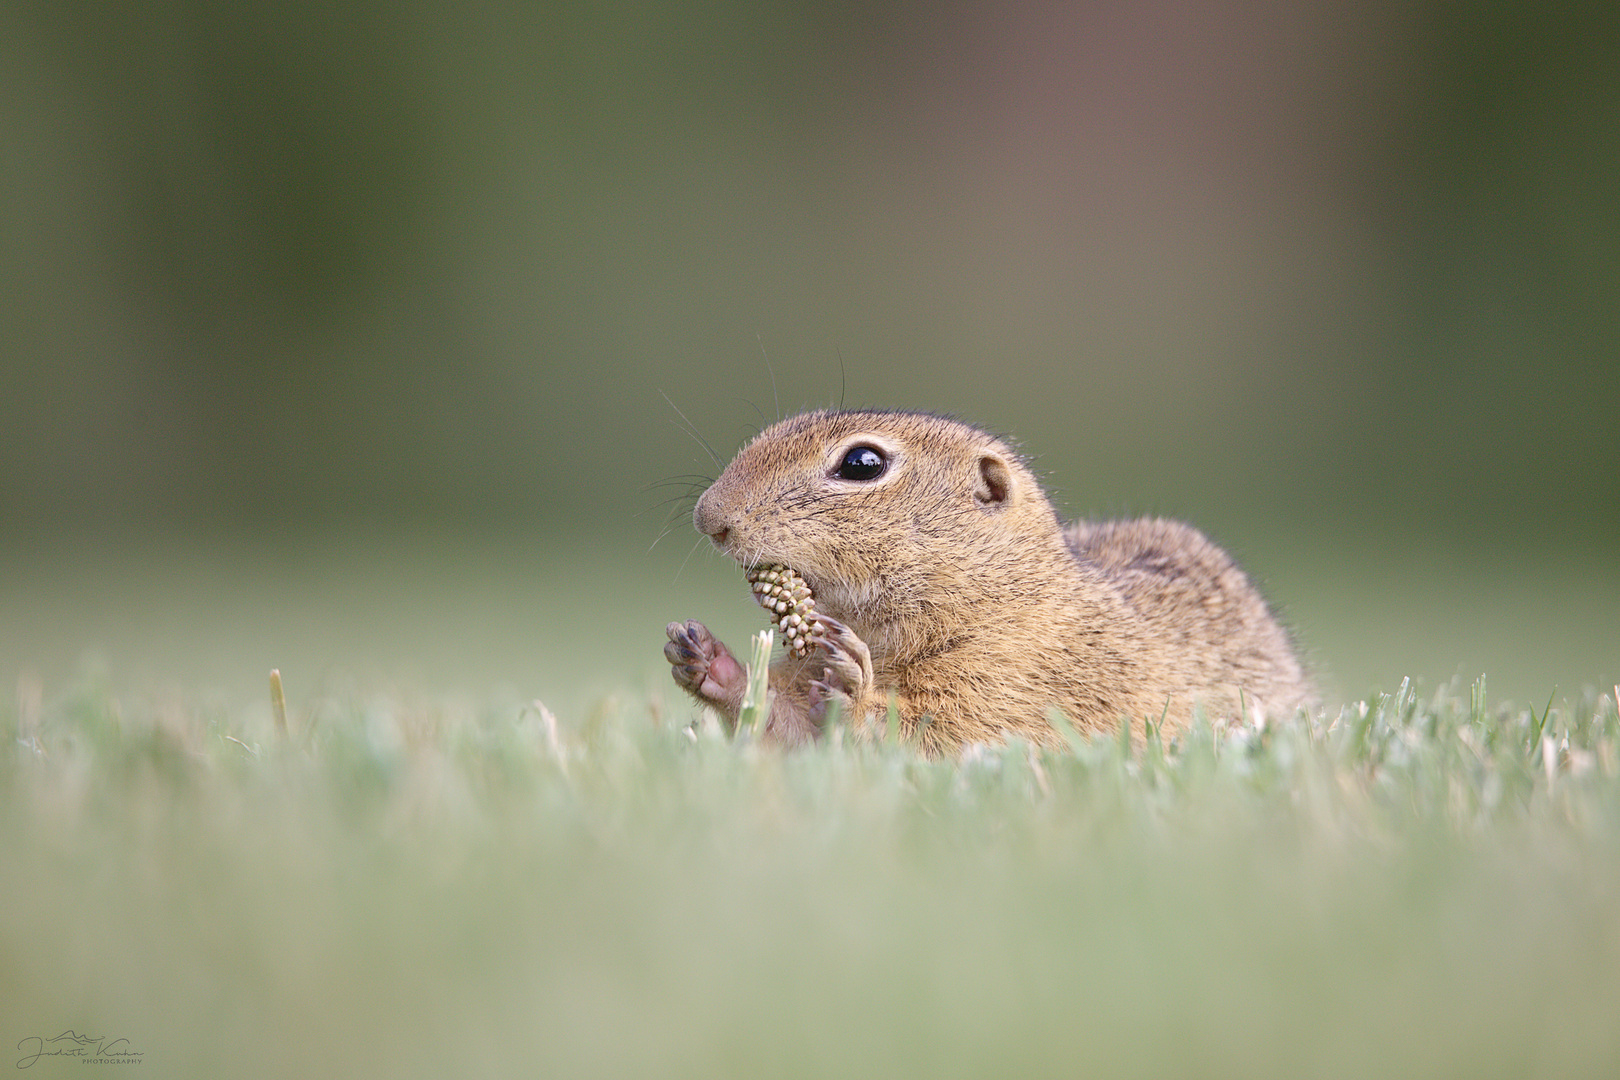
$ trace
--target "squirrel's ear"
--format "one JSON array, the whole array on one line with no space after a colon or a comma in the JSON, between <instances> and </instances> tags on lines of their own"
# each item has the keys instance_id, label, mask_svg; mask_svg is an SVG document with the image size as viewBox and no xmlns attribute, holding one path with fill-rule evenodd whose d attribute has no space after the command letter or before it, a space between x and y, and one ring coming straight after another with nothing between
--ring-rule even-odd
<instances>
[{"instance_id":1,"label":"squirrel's ear","mask_svg":"<svg viewBox=\"0 0 1620 1080\"><path fill-rule=\"evenodd\" d=\"M975 494L978 501L985 506L997 506L1007 503L1012 496L1013 478L1012 473L1006 462L998 456L987 454L980 457L978 464L978 482Z\"/></svg>"}]
</instances>

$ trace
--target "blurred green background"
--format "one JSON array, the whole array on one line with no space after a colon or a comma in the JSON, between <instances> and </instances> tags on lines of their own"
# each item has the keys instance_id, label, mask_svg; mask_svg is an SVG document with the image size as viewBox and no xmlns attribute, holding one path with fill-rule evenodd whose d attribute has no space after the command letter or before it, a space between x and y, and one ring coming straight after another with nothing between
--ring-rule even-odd
<instances>
[{"instance_id":1,"label":"blurred green background","mask_svg":"<svg viewBox=\"0 0 1620 1080\"><path fill-rule=\"evenodd\" d=\"M0 678L66 679L79 672L259 695L271 665L298 688L345 678L472 694L495 682L573 709L606 692L667 691L657 652L665 620L697 615L735 636L759 623L736 576L679 519L663 541L669 480L718 471L675 410L725 458L766 418L829 402L943 410L1015 436L1036 460L1065 514L1165 513L1193 520L1236 551L1297 628L1333 696L1488 673L1494 694L1532 700L1620 679L1620 44L1615 4L1383 3L631 4L12 2L0 10Z\"/></svg>"}]
</instances>

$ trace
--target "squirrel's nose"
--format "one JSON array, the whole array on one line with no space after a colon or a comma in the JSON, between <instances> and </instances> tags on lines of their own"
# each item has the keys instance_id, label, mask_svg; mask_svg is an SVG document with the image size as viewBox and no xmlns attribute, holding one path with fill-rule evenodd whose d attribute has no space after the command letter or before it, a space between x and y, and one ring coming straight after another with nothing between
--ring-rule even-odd
<instances>
[{"instance_id":1,"label":"squirrel's nose","mask_svg":"<svg viewBox=\"0 0 1620 1080\"><path fill-rule=\"evenodd\" d=\"M700 497L694 508L693 517L695 527L699 532L709 536L718 545L723 545L729 537L730 527L723 519L723 515L716 510L712 502L705 497Z\"/></svg>"}]
</instances>

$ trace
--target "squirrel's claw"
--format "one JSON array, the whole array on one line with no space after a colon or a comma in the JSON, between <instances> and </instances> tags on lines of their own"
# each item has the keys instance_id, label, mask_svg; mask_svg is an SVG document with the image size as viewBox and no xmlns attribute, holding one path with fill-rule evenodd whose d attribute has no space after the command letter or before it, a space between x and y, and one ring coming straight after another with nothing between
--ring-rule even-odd
<instances>
[{"instance_id":1,"label":"squirrel's claw","mask_svg":"<svg viewBox=\"0 0 1620 1080\"><path fill-rule=\"evenodd\" d=\"M724 644L714 637L703 624L693 619L684 623L672 622L665 628L669 639L662 652L671 666L672 677L677 684L702 702L715 707L733 719L746 689L746 671Z\"/></svg>"}]
</instances>

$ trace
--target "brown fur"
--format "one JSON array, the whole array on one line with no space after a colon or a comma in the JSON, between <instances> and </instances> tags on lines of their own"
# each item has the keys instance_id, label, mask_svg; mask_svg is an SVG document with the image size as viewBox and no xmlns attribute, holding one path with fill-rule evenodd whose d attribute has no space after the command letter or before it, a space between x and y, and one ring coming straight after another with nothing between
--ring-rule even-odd
<instances>
[{"instance_id":1,"label":"brown fur","mask_svg":"<svg viewBox=\"0 0 1620 1080\"><path fill-rule=\"evenodd\" d=\"M1212 719L1285 715L1311 699L1309 684L1286 636L1244 574L1223 551L1185 524L1156 519L1063 526L1033 474L1008 444L966 424L921 413L811 412L774 424L745 446L696 504L694 524L743 566L780 561L803 575L825 620L818 646L805 657L784 656L771 666L771 735L788 744L816 737L831 700L858 736L878 736L893 701L902 732L931 754L952 754L971 744L1017 736L1052 746L1061 739L1047 718L1056 707L1083 733L1112 732L1126 716L1137 726L1164 716L1166 733L1185 727L1199 707ZM669 656L677 682L734 722L742 691L741 665L699 623L670 624ZM858 445L875 446L891 459L876 481L849 481L835 475L845 452Z\"/></svg>"}]
</instances>

